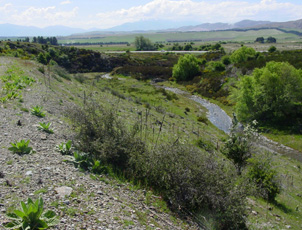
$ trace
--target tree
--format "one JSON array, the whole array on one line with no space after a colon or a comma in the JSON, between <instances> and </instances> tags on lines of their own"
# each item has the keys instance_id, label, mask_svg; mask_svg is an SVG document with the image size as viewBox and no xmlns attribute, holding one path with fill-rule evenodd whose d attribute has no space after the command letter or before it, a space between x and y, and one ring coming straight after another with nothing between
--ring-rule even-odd
<instances>
[{"instance_id":1,"label":"tree","mask_svg":"<svg viewBox=\"0 0 302 230\"><path fill-rule=\"evenodd\" d=\"M271 46L268 50L269 53L272 53L276 51L278 49L274 46Z\"/></svg>"},{"instance_id":2,"label":"tree","mask_svg":"<svg viewBox=\"0 0 302 230\"><path fill-rule=\"evenodd\" d=\"M238 117L242 120L253 120L274 122L285 121L287 120L292 121L296 118L301 117L302 97L302 71L296 69L288 63L272 61L266 64L266 66L260 69L255 69L251 76L245 76L241 78L237 85L237 89L234 89L231 94L232 100L237 103L235 107Z\"/></svg>"},{"instance_id":3,"label":"tree","mask_svg":"<svg viewBox=\"0 0 302 230\"><path fill-rule=\"evenodd\" d=\"M239 63L246 62L247 60L255 58L256 54L256 52L253 48L244 46L242 46L242 47L232 53L230 57L232 62L235 63Z\"/></svg>"},{"instance_id":4,"label":"tree","mask_svg":"<svg viewBox=\"0 0 302 230\"><path fill-rule=\"evenodd\" d=\"M252 155L252 144L254 140L258 137L258 133L257 130L252 126L256 125L256 121L254 121L252 125L248 125L242 130L235 116L234 115L233 124L229 137L229 138L225 143L224 147L222 152L228 159L232 161L234 165L237 170L237 175L241 175L242 170L247 164L248 159L250 159Z\"/></svg>"},{"instance_id":5,"label":"tree","mask_svg":"<svg viewBox=\"0 0 302 230\"><path fill-rule=\"evenodd\" d=\"M185 51L191 51L193 48L191 44L186 44L184 48Z\"/></svg>"},{"instance_id":6,"label":"tree","mask_svg":"<svg viewBox=\"0 0 302 230\"><path fill-rule=\"evenodd\" d=\"M43 53L39 53L39 55L37 57L38 62L42 64L47 65L48 62L46 57Z\"/></svg>"},{"instance_id":7,"label":"tree","mask_svg":"<svg viewBox=\"0 0 302 230\"><path fill-rule=\"evenodd\" d=\"M264 43L264 37L257 37L255 41L256 42L260 43Z\"/></svg>"},{"instance_id":8,"label":"tree","mask_svg":"<svg viewBox=\"0 0 302 230\"><path fill-rule=\"evenodd\" d=\"M136 36L135 38L135 42L136 50L139 51L143 51L154 50L154 46L151 41L147 38L146 38L143 36Z\"/></svg>"},{"instance_id":9,"label":"tree","mask_svg":"<svg viewBox=\"0 0 302 230\"><path fill-rule=\"evenodd\" d=\"M173 66L173 71L172 75L176 80L177 81L181 81L190 80L198 74L200 70L199 69L198 59L193 55L191 54L187 54L185 55L180 57L178 61L178 63Z\"/></svg>"},{"instance_id":10,"label":"tree","mask_svg":"<svg viewBox=\"0 0 302 230\"><path fill-rule=\"evenodd\" d=\"M270 37L267 38L267 43L276 43L276 38L270 36Z\"/></svg>"}]
</instances>

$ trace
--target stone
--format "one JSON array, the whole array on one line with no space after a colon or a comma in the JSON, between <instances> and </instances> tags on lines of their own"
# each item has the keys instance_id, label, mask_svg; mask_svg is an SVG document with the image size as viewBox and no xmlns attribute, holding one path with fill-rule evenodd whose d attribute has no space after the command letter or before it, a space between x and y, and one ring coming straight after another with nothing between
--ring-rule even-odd
<instances>
[{"instance_id":1,"label":"stone","mask_svg":"<svg viewBox=\"0 0 302 230\"><path fill-rule=\"evenodd\" d=\"M24 174L27 176L32 176L33 174L33 172L32 171L28 171Z\"/></svg>"},{"instance_id":2,"label":"stone","mask_svg":"<svg viewBox=\"0 0 302 230\"><path fill-rule=\"evenodd\" d=\"M66 200L62 202L65 204L68 205L70 204L70 201L68 200Z\"/></svg>"},{"instance_id":3,"label":"stone","mask_svg":"<svg viewBox=\"0 0 302 230\"><path fill-rule=\"evenodd\" d=\"M98 192L97 190L97 194L100 195L104 195L104 193L103 192L99 190Z\"/></svg>"},{"instance_id":4,"label":"stone","mask_svg":"<svg viewBox=\"0 0 302 230\"><path fill-rule=\"evenodd\" d=\"M61 187L55 188L55 190L59 196L60 198L64 198L70 196L73 190L71 187L63 186Z\"/></svg>"},{"instance_id":5,"label":"stone","mask_svg":"<svg viewBox=\"0 0 302 230\"><path fill-rule=\"evenodd\" d=\"M257 215L258 213L256 211L252 211L252 214Z\"/></svg>"},{"instance_id":6,"label":"stone","mask_svg":"<svg viewBox=\"0 0 302 230\"><path fill-rule=\"evenodd\" d=\"M41 134L41 138L40 136L41 140L47 140L47 138L46 134Z\"/></svg>"}]
</instances>

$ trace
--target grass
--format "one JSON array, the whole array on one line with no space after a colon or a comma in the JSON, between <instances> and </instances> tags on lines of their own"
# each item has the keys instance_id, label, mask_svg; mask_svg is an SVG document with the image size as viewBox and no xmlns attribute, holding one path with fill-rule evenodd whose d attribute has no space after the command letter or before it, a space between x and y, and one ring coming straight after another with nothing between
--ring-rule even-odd
<instances>
[{"instance_id":1,"label":"grass","mask_svg":"<svg viewBox=\"0 0 302 230\"><path fill-rule=\"evenodd\" d=\"M278 142L286 146L290 147L299 151L302 152L302 135L296 134L288 134L281 132L277 132L279 133L265 133L264 135L270 139L274 141Z\"/></svg>"},{"instance_id":2,"label":"grass","mask_svg":"<svg viewBox=\"0 0 302 230\"><path fill-rule=\"evenodd\" d=\"M133 43L136 36L142 35L148 38L153 42L165 42L171 40L192 40L221 41L229 41L250 42L254 41L258 37L264 37L273 36L277 38L282 40L290 37L295 39L299 36L293 34L289 34L273 29L269 29L267 30L262 30L256 31L252 30L244 32L236 31L223 31L201 32L179 32L157 33L135 34L128 34L112 36L104 36L101 38L79 39L78 40L76 36L72 37L65 37L64 39L60 39L58 42L62 44L63 43L82 42L80 43L95 42L124 42Z\"/></svg>"}]
</instances>

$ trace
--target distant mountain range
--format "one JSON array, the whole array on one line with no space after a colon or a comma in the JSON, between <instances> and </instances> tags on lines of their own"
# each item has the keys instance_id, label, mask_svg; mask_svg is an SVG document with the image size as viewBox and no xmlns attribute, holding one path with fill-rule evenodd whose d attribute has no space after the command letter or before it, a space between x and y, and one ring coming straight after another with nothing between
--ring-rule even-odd
<instances>
[{"instance_id":1,"label":"distant mountain range","mask_svg":"<svg viewBox=\"0 0 302 230\"><path fill-rule=\"evenodd\" d=\"M245 20L238 22L234 24L224 23L205 23L192 26L193 22L182 22L162 21L158 20L150 21L142 21L130 23L126 23L119 26L113 27L109 29L101 30L94 28L95 29L86 30L78 28L73 28L62 26L52 26L41 28L30 26L22 26L10 24L0 24L0 37L8 37L15 36L19 37L30 36L66 36L74 34L84 34L89 35L94 34L105 34L119 32L127 33L132 32L138 32L159 31L163 32L176 31L182 32L197 31L210 31L219 30L242 29L248 29L253 28L257 29L262 28L278 28L282 29L286 28L291 29L302 29L302 19L299 20L286 22L255 21L251 20Z\"/></svg>"},{"instance_id":2,"label":"distant mountain range","mask_svg":"<svg viewBox=\"0 0 302 230\"><path fill-rule=\"evenodd\" d=\"M23 26L11 24L0 24L0 36L4 37L17 36L15 37L34 36L67 36L71 34L87 32L86 30L77 28L73 28L62 26L51 26L43 28L40 28L32 26Z\"/></svg>"}]
</instances>

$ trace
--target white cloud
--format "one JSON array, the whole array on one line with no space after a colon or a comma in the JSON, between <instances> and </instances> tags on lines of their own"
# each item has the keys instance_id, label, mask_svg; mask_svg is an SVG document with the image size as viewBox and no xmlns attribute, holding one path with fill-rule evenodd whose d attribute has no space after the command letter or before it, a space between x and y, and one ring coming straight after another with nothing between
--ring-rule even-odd
<instances>
[{"instance_id":1,"label":"white cloud","mask_svg":"<svg viewBox=\"0 0 302 230\"><path fill-rule=\"evenodd\" d=\"M6 4L4 6L0 6L0 11L7 12L12 6L12 4L10 3Z\"/></svg>"},{"instance_id":2,"label":"white cloud","mask_svg":"<svg viewBox=\"0 0 302 230\"><path fill-rule=\"evenodd\" d=\"M68 0L64 1L63 1L59 4L62 5L71 4L72 2Z\"/></svg>"},{"instance_id":3,"label":"white cloud","mask_svg":"<svg viewBox=\"0 0 302 230\"><path fill-rule=\"evenodd\" d=\"M274 0L264 0L254 3L250 3L246 1L230 1L226 0L219 3L212 3L208 1L197 2L190 0L154 0L146 4L126 9L96 14L102 24L109 27L123 23L144 20L160 19L171 20L192 20L201 22L236 22L243 19L266 20L286 20L297 19L297 17L301 17L302 5L297 5L290 3L281 3Z\"/></svg>"},{"instance_id":4,"label":"white cloud","mask_svg":"<svg viewBox=\"0 0 302 230\"><path fill-rule=\"evenodd\" d=\"M78 12L79 8L77 7L74 8L70 11L63 11L57 10L56 6L49 6L51 7L39 8L31 7L22 12L20 12L17 14L13 14L11 17L14 23L22 25L33 25L42 27L51 25L55 25L62 24L63 21L66 24L70 23L69 20L75 18Z\"/></svg>"}]
</instances>

